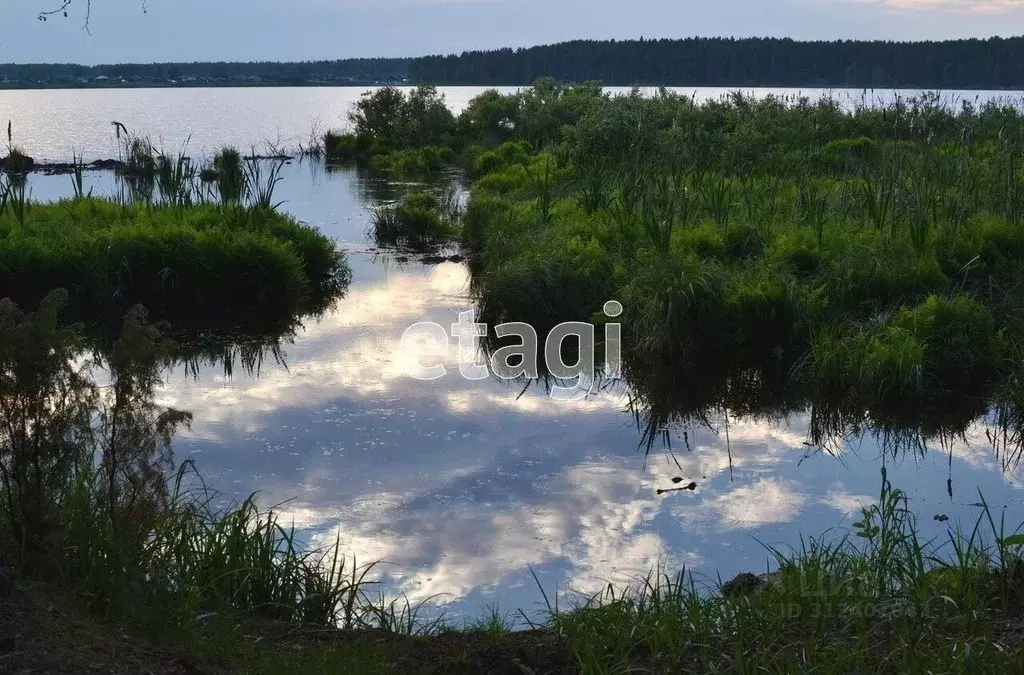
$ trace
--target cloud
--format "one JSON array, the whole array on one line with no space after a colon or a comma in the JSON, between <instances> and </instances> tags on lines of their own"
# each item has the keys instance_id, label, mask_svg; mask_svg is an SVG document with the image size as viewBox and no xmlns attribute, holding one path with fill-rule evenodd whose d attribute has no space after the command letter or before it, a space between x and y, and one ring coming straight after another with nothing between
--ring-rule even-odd
<instances>
[{"instance_id":1,"label":"cloud","mask_svg":"<svg viewBox=\"0 0 1024 675\"><path fill-rule=\"evenodd\" d=\"M881 5L893 9L914 11L935 10L939 9L960 12L984 14L1000 14L1024 9L1024 0L846 0L853 3Z\"/></svg>"}]
</instances>

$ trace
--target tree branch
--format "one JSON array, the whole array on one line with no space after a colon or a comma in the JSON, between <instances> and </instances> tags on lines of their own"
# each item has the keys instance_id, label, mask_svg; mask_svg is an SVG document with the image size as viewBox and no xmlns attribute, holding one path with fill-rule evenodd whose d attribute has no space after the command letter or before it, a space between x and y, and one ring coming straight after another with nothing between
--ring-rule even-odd
<instances>
[{"instance_id":1,"label":"tree branch","mask_svg":"<svg viewBox=\"0 0 1024 675\"><path fill-rule=\"evenodd\" d=\"M60 15L67 19L69 15L69 8L73 5L73 0L60 0L60 5L54 9L48 10L40 11L37 17L40 21L45 22L52 16ZM92 0L84 0L85 6L85 17L82 29L89 33ZM147 0L141 0L141 6L143 14L147 13Z\"/></svg>"},{"instance_id":2,"label":"tree branch","mask_svg":"<svg viewBox=\"0 0 1024 675\"><path fill-rule=\"evenodd\" d=\"M73 0L61 0L61 5L54 9L39 12L38 19L43 22L47 22L48 18L59 14L66 18L68 17L68 9L72 4ZM86 7L84 24L82 28L89 34L89 24L91 16L91 4L92 0L85 0Z\"/></svg>"}]
</instances>

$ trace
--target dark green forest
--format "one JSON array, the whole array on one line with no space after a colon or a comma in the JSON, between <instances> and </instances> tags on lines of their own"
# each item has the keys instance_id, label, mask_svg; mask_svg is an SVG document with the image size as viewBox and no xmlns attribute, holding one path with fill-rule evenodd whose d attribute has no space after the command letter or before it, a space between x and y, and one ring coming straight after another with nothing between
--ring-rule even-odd
<instances>
[{"instance_id":1,"label":"dark green forest","mask_svg":"<svg viewBox=\"0 0 1024 675\"><path fill-rule=\"evenodd\" d=\"M1016 89L1024 87L1024 37L910 43L871 41L804 42L773 38L693 38L680 40L578 41L520 49L467 52L460 55L423 57L409 62L409 80L439 84L508 85L529 84L542 75L563 82L599 81L606 85L741 86L794 86Z\"/></svg>"},{"instance_id":2,"label":"dark green forest","mask_svg":"<svg viewBox=\"0 0 1024 675\"><path fill-rule=\"evenodd\" d=\"M465 52L459 55L301 62L123 64L90 66L67 64L0 64L0 87L91 86L273 86L422 83L445 85L527 85L544 76L566 83L594 81L607 85L852 87L857 88L1024 89L1024 37L930 42L839 41L803 42L779 38L691 38L680 40L576 41L528 48Z\"/></svg>"}]
</instances>

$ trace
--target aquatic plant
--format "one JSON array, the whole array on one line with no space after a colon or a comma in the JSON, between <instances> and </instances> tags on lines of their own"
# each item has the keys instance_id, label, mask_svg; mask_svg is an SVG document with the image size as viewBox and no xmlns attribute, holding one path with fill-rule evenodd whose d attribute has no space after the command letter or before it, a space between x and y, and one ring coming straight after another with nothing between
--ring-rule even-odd
<instances>
[{"instance_id":1,"label":"aquatic plant","mask_svg":"<svg viewBox=\"0 0 1024 675\"><path fill-rule=\"evenodd\" d=\"M118 144L118 163L116 167L117 173L130 192L131 201L151 202L157 179L157 166L156 153L150 140L133 134L122 123L112 122Z\"/></svg>"},{"instance_id":2,"label":"aquatic plant","mask_svg":"<svg viewBox=\"0 0 1024 675\"><path fill-rule=\"evenodd\" d=\"M79 199L87 196L84 187L84 172L85 166L84 159L73 152L72 163L73 167L71 176L74 198ZM90 197L92 192L90 188L89 195Z\"/></svg>"},{"instance_id":3,"label":"aquatic plant","mask_svg":"<svg viewBox=\"0 0 1024 675\"><path fill-rule=\"evenodd\" d=\"M156 156L156 185L163 203L178 207L190 206L192 202L197 172L190 158L185 155L183 151L173 158L162 153Z\"/></svg>"},{"instance_id":4,"label":"aquatic plant","mask_svg":"<svg viewBox=\"0 0 1024 675\"><path fill-rule=\"evenodd\" d=\"M370 227L370 235L378 245L396 246L422 252L434 249L450 241L457 232L455 225L450 219L453 207L450 200L444 210L437 197L428 192L416 191L405 195L400 202L379 207L373 211Z\"/></svg>"},{"instance_id":5,"label":"aquatic plant","mask_svg":"<svg viewBox=\"0 0 1024 675\"><path fill-rule=\"evenodd\" d=\"M212 169L215 175L216 186L221 200L223 204L236 203L241 201L246 188L246 171L241 154L236 148L224 147L213 158Z\"/></svg>"},{"instance_id":6,"label":"aquatic plant","mask_svg":"<svg viewBox=\"0 0 1024 675\"><path fill-rule=\"evenodd\" d=\"M274 202L274 195L277 185L282 179L281 172L286 164L286 160L275 160L270 162L269 169L266 176L263 175L263 167L261 161L254 155L244 162L245 194L251 207L260 213L276 211L284 202Z\"/></svg>"}]
</instances>

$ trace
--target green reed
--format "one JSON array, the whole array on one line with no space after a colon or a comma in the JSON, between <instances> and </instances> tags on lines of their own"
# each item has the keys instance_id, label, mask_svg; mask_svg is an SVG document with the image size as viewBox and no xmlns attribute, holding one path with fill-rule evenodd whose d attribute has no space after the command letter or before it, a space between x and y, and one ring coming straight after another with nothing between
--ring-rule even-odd
<instances>
[{"instance_id":1,"label":"green reed","mask_svg":"<svg viewBox=\"0 0 1024 675\"><path fill-rule=\"evenodd\" d=\"M250 206L260 212L274 212L285 202L273 200L278 183L284 179L281 175L287 160L272 160L266 175L261 161L254 156L244 161L244 192Z\"/></svg>"}]
</instances>

